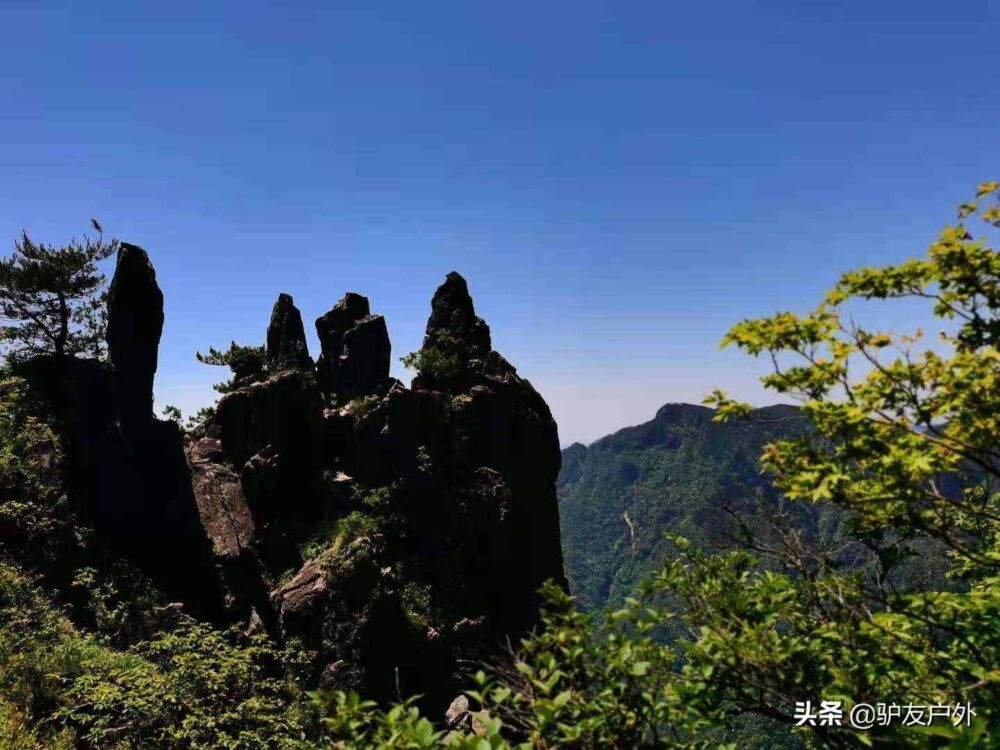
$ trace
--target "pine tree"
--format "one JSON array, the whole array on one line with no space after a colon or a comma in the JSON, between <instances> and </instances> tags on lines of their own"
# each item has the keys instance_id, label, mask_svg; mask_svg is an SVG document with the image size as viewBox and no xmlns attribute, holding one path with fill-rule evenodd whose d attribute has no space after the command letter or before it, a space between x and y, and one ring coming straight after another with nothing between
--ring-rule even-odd
<instances>
[{"instance_id":1,"label":"pine tree","mask_svg":"<svg viewBox=\"0 0 1000 750\"><path fill-rule=\"evenodd\" d=\"M98 267L99 262L106 259L117 250L118 240L105 241L97 223L91 222L99 234L95 241L85 236L82 242L73 239L65 246L53 246L33 242L25 232L15 241L13 254L0 260L0 351L11 361L42 355L53 355L59 358L85 353L99 358L104 357L105 297L105 277Z\"/></svg>"}]
</instances>

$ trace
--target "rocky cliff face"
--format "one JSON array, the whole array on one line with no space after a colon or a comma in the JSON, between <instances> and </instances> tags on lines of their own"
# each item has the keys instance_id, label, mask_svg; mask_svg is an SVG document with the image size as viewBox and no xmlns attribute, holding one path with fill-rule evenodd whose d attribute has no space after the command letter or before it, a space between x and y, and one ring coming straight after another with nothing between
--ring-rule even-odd
<instances>
[{"instance_id":1,"label":"rocky cliff face","mask_svg":"<svg viewBox=\"0 0 1000 750\"><path fill-rule=\"evenodd\" d=\"M99 531L178 594L189 608L216 618L269 629L275 637L295 640L312 660L317 683L357 689L377 699L419 693L436 709L453 699L459 664L499 647L507 637L515 639L538 621L537 589L548 578L564 585L555 484L560 464L556 426L542 397L491 346L489 327L477 316L464 279L452 272L435 294L412 389L388 377L391 348L385 322L361 295L349 293L315 322L322 350L315 366L307 350L301 315L290 295L279 295L266 334L266 376L230 392L219 401L214 417L187 435L152 416L152 387L163 317L162 298L146 252L126 244L120 254L109 302L110 372L95 365L103 401L67 432L87 482L82 503Z\"/></svg>"},{"instance_id":2,"label":"rocky cliff face","mask_svg":"<svg viewBox=\"0 0 1000 750\"><path fill-rule=\"evenodd\" d=\"M195 502L180 430L174 422L157 420L153 414L153 383L157 366L158 346L164 321L163 299L154 270L144 249L122 242L108 298L107 342L110 362L79 359L40 358L28 363L26 376L48 402L57 420L66 457L64 487L80 516L113 551L127 555L159 580L166 593L185 600L194 612L214 617L220 612L218 582L211 574L211 550Z\"/></svg>"}]
</instances>

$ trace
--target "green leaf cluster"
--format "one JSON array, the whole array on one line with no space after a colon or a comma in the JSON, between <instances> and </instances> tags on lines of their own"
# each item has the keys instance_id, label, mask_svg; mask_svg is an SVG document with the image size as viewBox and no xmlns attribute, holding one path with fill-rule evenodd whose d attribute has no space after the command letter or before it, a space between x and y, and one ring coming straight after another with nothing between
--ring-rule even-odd
<instances>
[{"instance_id":1,"label":"green leaf cluster","mask_svg":"<svg viewBox=\"0 0 1000 750\"><path fill-rule=\"evenodd\" d=\"M460 344L444 334L438 334L434 344L429 344L400 358L400 362L408 369L414 370L435 388L447 391L457 390L468 377L470 366L468 357L464 353Z\"/></svg>"},{"instance_id":2,"label":"green leaf cluster","mask_svg":"<svg viewBox=\"0 0 1000 750\"><path fill-rule=\"evenodd\" d=\"M280 669L281 656L259 635L240 646L233 635L183 617L173 629L154 633L150 638L119 651L95 635L84 633L46 599L27 576L5 562L0 567L0 705L5 731L55 742L71 735L80 746L124 748L228 748L244 750L303 747L299 742L314 727L315 709L291 679Z\"/></svg>"}]
</instances>

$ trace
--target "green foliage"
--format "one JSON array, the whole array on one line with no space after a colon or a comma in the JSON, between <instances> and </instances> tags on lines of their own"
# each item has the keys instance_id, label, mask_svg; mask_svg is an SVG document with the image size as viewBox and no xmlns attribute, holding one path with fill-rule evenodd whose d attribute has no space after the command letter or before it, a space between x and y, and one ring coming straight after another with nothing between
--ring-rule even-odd
<instances>
[{"instance_id":1,"label":"green foliage","mask_svg":"<svg viewBox=\"0 0 1000 750\"><path fill-rule=\"evenodd\" d=\"M29 718L22 709L13 703L0 698L0 750L73 750L77 747L73 734L69 729L47 737L39 732L33 727Z\"/></svg>"},{"instance_id":2,"label":"green foliage","mask_svg":"<svg viewBox=\"0 0 1000 750\"><path fill-rule=\"evenodd\" d=\"M28 400L27 383L19 377L2 377L0 381L0 482L11 491L4 493L8 497L16 491L34 490L39 491L52 485L56 476L53 470L58 462L54 459L53 452L57 441L53 430L33 413Z\"/></svg>"},{"instance_id":3,"label":"green foliage","mask_svg":"<svg viewBox=\"0 0 1000 750\"><path fill-rule=\"evenodd\" d=\"M176 422L177 424L181 424L184 419L182 412L178 407L171 405L165 405L161 411L162 416L166 419Z\"/></svg>"},{"instance_id":4,"label":"green foliage","mask_svg":"<svg viewBox=\"0 0 1000 750\"><path fill-rule=\"evenodd\" d=\"M102 234L94 241L85 236L82 242L72 239L67 245L58 247L33 242L25 232L15 241L13 253L0 261L0 342L7 357L14 360L47 354L60 356L85 353L100 358L104 353L103 345L105 321L105 278L96 265L117 250L118 240L104 241Z\"/></svg>"},{"instance_id":5,"label":"green foliage","mask_svg":"<svg viewBox=\"0 0 1000 750\"><path fill-rule=\"evenodd\" d=\"M151 632L150 616L162 599L146 578L133 567L90 546L85 528L76 523L61 490L58 444L49 426L32 411L26 382L11 377L0 381L0 694L0 748L61 747L170 748L292 748L309 730L313 709L282 665L283 659L259 637L238 644L234 636L185 618L170 632ZM59 608L13 560L66 581L61 597L69 606Z\"/></svg>"},{"instance_id":6,"label":"green foliage","mask_svg":"<svg viewBox=\"0 0 1000 750\"><path fill-rule=\"evenodd\" d=\"M148 613L161 602L162 596L152 582L135 567L124 559L113 559L100 567L84 566L76 570L67 594L74 622L78 625L84 625L96 635L101 642L117 647L126 647L143 639L146 634Z\"/></svg>"},{"instance_id":7,"label":"green foliage","mask_svg":"<svg viewBox=\"0 0 1000 750\"><path fill-rule=\"evenodd\" d=\"M829 503L848 514L856 541L869 551L874 563L867 571L847 570L836 560L814 555L787 536L762 552L782 568L772 573L741 552L717 559L696 554L665 572L664 584L681 592L699 636L689 650L686 672L703 672L706 686L697 699L705 706L736 705L787 714L789 700L830 698L853 702L973 703L978 723L964 735L946 723L935 727L937 738L897 726L863 732L846 728L814 738L823 745L848 746L876 741L922 747L949 737L956 747L1000 745L997 709L1000 699L1000 503L996 446L1000 437L1000 256L982 239L974 239L964 220L978 216L990 227L1000 226L1000 194L996 183L981 185L977 202L960 207L958 224L946 228L924 258L881 269L866 269L845 274L823 303L807 315L782 314L735 325L725 341L775 362L774 371L762 380L768 388L799 400L815 431L769 445L761 460L776 486L789 498L804 503ZM943 325L936 346L920 348L921 334L897 335L857 325L846 305L871 300L923 300ZM927 539L949 551L949 575L961 585L901 590L893 584L893 572ZM742 417L748 408L717 393L710 397L724 419Z\"/></svg>"},{"instance_id":8,"label":"green foliage","mask_svg":"<svg viewBox=\"0 0 1000 750\"><path fill-rule=\"evenodd\" d=\"M549 605L541 632L525 642L513 665L475 694L490 715L501 717L535 746L596 747L654 747L668 742L681 746L696 725L679 702L672 667L677 658L676 651L650 637L652 631L674 615L641 599L630 599L625 607L610 614L599 627L590 617L575 610L567 594L552 584L544 592Z\"/></svg>"},{"instance_id":9,"label":"green foliage","mask_svg":"<svg viewBox=\"0 0 1000 750\"><path fill-rule=\"evenodd\" d=\"M23 554L36 562L52 557L67 535L72 534L72 514L60 487L61 471L61 453L58 439L49 425L39 417L31 402L27 383L19 377L0 378L0 552Z\"/></svg>"},{"instance_id":10,"label":"green foliage","mask_svg":"<svg viewBox=\"0 0 1000 750\"><path fill-rule=\"evenodd\" d=\"M175 422L185 430L190 431L197 427L206 421L213 418L215 414L215 406L202 407L194 413L185 417L178 407L171 405L165 405L161 411L163 418Z\"/></svg>"},{"instance_id":11,"label":"green foliage","mask_svg":"<svg viewBox=\"0 0 1000 750\"><path fill-rule=\"evenodd\" d=\"M8 564L0 564L0 707L9 706L5 731L18 731L27 738L43 731L62 738L69 731L88 747L143 748L215 748L252 749L301 747L299 739L314 730L314 710L295 684L282 674L280 656L259 635L240 647L229 634L184 618L174 630L160 633L125 650L117 650L78 630L21 574Z\"/></svg>"},{"instance_id":12,"label":"green foliage","mask_svg":"<svg viewBox=\"0 0 1000 750\"><path fill-rule=\"evenodd\" d=\"M397 511L398 499L396 486L369 488L358 485L352 488L351 510L347 512L337 512L319 524L318 528L301 547L300 552L302 558L306 560L324 557L335 558L344 547L358 540L397 532L400 521Z\"/></svg>"},{"instance_id":13,"label":"green foliage","mask_svg":"<svg viewBox=\"0 0 1000 750\"><path fill-rule=\"evenodd\" d=\"M677 552L664 535L679 534L706 548L720 547L731 534L731 512L793 513L796 527L817 546L837 543L839 522L823 508L813 513L798 512L781 501L778 492L761 477L758 458L767 443L798 434L808 427L804 419L789 407L774 406L757 412L758 419L750 423L714 424L711 411L702 406L669 403L650 422L616 432L586 447L577 444L563 451L563 464L557 484L564 562L570 586L580 606L595 612L621 606L644 578L659 570L663 560Z\"/></svg>"},{"instance_id":14,"label":"green foliage","mask_svg":"<svg viewBox=\"0 0 1000 750\"><path fill-rule=\"evenodd\" d=\"M418 750L447 747L453 750L506 750L512 747L500 734L501 722L487 720L483 725L482 734L442 731L420 713L411 700L383 710L375 702L362 700L356 693L338 691L314 696L328 715L324 718L326 746L332 750L351 750L365 748Z\"/></svg>"},{"instance_id":15,"label":"green foliage","mask_svg":"<svg viewBox=\"0 0 1000 750\"><path fill-rule=\"evenodd\" d=\"M372 394L373 395L362 396L354 399L346 404L345 408L358 419L363 419L374 411L378 407L382 400L379 396Z\"/></svg>"},{"instance_id":16,"label":"green foliage","mask_svg":"<svg viewBox=\"0 0 1000 750\"><path fill-rule=\"evenodd\" d=\"M184 424L184 429L189 431L209 420L214 418L216 411L214 406L200 407L194 414L188 416Z\"/></svg>"},{"instance_id":17,"label":"green foliage","mask_svg":"<svg viewBox=\"0 0 1000 750\"><path fill-rule=\"evenodd\" d=\"M678 652L650 637L650 633L674 615L649 604L646 591L599 624L573 607L570 599L560 588L550 584L543 593L548 603L543 630L524 642L510 663L477 673L473 689L466 691L475 709L459 727L451 732L439 731L408 701L385 710L350 693L336 692L317 696L327 714L325 738L335 748L359 747L398 748L555 748L720 747L718 743L701 739L698 734L708 723L687 708L674 669Z\"/></svg>"},{"instance_id":18,"label":"green foliage","mask_svg":"<svg viewBox=\"0 0 1000 750\"><path fill-rule=\"evenodd\" d=\"M408 369L414 370L438 387L447 390L460 383L467 374L468 364L453 347L447 347L446 343L440 346L425 346L400 358L400 362Z\"/></svg>"},{"instance_id":19,"label":"green foliage","mask_svg":"<svg viewBox=\"0 0 1000 750\"><path fill-rule=\"evenodd\" d=\"M196 351L196 357L199 362L210 365L228 367L233 375L231 379L213 386L218 393L228 393L243 385L261 380L266 376L266 367L264 347L238 345L234 340L228 349L220 351L211 346L206 355Z\"/></svg>"}]
</instances>

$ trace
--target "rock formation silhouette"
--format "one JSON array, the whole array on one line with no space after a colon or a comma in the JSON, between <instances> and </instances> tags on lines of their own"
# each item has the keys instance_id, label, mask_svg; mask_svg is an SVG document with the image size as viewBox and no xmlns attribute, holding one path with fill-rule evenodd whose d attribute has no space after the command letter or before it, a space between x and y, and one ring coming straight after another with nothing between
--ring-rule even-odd
<instances>
[{"instance_id":1,"label":"rock formation silhouette","mask_svg":"<svg viewBox=\"0 0 1000 750\"><path fill-rule=\"evenodd\" d=\"M555 485L560 463L557 428L543 399L491 345L489 327L477 315L464 278L452 271L433 297L418 373L410 389L389 376L391 346L384 318L371 314L368 298L349 292L315 323L322 350L315 367L309 356L300 313L289 294L278 295L266 334L266 375L222 396L211 419L184 435L175 424L153 418L153 383L163 322L163 298L146 251L125 243L119 255L108 304L109 366L79 361L61 377L70 470L83 516L116 548L143 566L191 609L219 621L263 625L278 639L296 639L312 658L317 683L355 689L378 699L392 699L399 690L443 711L455 696L458 663L485 655L539 622L538 588L549 578L564 586ZM433 367L443 360L450 369L446 378Z\"/></svg>"}]
</instances>

